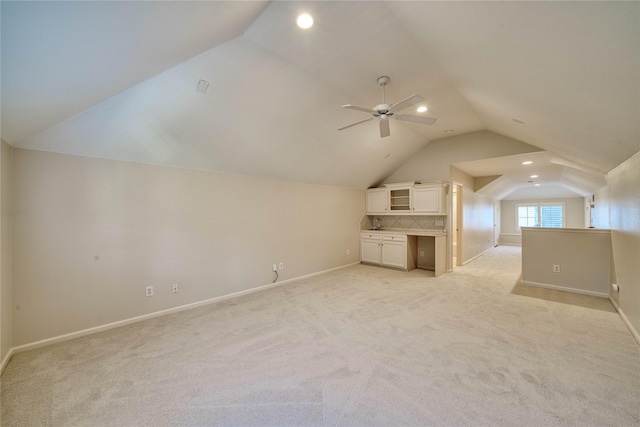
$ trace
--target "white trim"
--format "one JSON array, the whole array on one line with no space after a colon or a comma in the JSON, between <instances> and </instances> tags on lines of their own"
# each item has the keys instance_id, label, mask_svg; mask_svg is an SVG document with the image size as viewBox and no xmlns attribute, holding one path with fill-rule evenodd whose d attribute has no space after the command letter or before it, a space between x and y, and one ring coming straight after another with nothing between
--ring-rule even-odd
<instances>
[{"instance_id":1,"label":"white trim","mask_svg":"<svg viewBox=\"0 0 640 427\"><path fill-rule=\"evenodd\" d=\"M11 348L7 356L3 362L3 368L13 354L49 345L116 328L161 316L178 312L219 302L284 285L355 265L360 264L360 261L310 274L285 280L281 282L273 283L246 290L187 304L147 314L102 325L45 339Z\"/></svg>"},{"instance_id":2,"label":"white trim","mask_svg":"<svg viewBox=\"0 0 640 427\"><path fill-rule=\"evenodd\" d=\"M609 300L618 313L632 335L638 345L639 347L640 345L640 336L619 306L615 301L614 299L609 296Z\"/></svg>"},{"instance_id":3,"label":"white trim","mask_svg":"<svg viewBox=\"0 0 640 427\"><path fill-rule=\"evenodd\" d=\"M520 247L523 245L520 243L511 242L509 243L503 242L499 242L499 246L515 246Z\"/></svg>"},{"instance_id":4,"label":"white trim","mask_svg":"<svg viewBox=\"0 0 640 427\"><path fill-rule=\"evenodd\" d=\"M607 298L610 296L606 293L603 293L592 291L574 288L565 287L554 285L528 281L521 280L521 284L528 285L538 287L545 288L562 291L575 293L589 295L599 297Z\"/></svg>"},{"instance_id":5,"label":"white trim","mask_svg":"<svg viewBox=\"0 0 640 427\"><path fill-rule=\"evenodd\" d=\"M581 233L604 234L610 234L612 230L608 229L582 228L559 228L537 227L522 227L521 230L529 232L551 232L556 233L560 232Z\"/></svg>"},{"instance_id":6,"label":"white trim","mask_svg":"<svg viewBox=\"0 0 640 427\"><path fill-rule=\"evenodd\" d=\"M2 361L0 365L0 376L4 371L5 369L13 355L14 351L14 348L10 348L5 357Z\"/></svg>"},{"instance_id":7,"label":"white trim","mask_svg":"<svg viewBox=\"0 0 640 427\"><path fill-rule=\"evenodd\" d=\"M470 259L466 261L464 261L462 265L466 265L468 263L481 256L494 249L496 247L494 246L476 255Z\"/></svg>"}]
</instances>

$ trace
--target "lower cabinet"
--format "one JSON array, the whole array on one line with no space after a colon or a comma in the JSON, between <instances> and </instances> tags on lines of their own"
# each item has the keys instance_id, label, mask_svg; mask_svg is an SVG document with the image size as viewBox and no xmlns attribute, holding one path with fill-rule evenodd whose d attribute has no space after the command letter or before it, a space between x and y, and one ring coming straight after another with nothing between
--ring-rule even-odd
<instances>
[{"instance_id":1,"label":"lower cabinet","mask_svg":"<svg viewBox=\"0 0 640 427\"><path fill-rule=\"evenodd\" d=\"M381 264L381 241L382 243L381 235L377 234L366 234L368 235L361 234L361 262L376 264Z\"/></svg>"},{"instance_id":2,"label":"lower cabinet","mask_svg":"<svg viewBox=\"0 0 640 427\"><path fill-rule=\"evenodd\" d=\"M409 236L393 234L375 233L361 233L361 262L408 270L413 270L416 266L416 245L417 239L413 236Z\"/></svg>"}]
</instances>

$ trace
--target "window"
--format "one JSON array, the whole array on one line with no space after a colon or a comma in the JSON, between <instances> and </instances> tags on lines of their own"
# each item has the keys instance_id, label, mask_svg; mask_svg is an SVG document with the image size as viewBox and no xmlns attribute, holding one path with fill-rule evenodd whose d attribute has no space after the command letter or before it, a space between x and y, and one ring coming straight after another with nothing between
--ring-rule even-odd
<instances>
[{"instance_id":1,"label":"window","mask_svg":"<svg viewBox=\"0 0 640 427\"><path fill-rule=\"evenodd\" d=\"M529 204L519 204L517 208L517 214L518 228L525 227L537 227L560 228L564 226L564 203L533 203Z\"/></svg>"}]
</instances>

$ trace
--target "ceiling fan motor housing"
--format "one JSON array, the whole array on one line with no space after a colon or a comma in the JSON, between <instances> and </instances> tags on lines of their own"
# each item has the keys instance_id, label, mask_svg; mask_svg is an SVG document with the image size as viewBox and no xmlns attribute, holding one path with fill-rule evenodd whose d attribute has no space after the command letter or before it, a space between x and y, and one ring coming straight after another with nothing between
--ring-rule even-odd
<instances>
[{"instance_id":1,"label":"ceiling fan motor housing","mask_svg":"<svg viewBox=\"0 0 640 427\"><path fill-rule=\"evenodd\" d=\"M393 114L389 112L392 106L391 104L378 104L380 105L376 105L373 109L376 113L375 112L374 116L385 115L389 115Z\"/></svg>"},{"instance_id":2,"label":"ceiling fan motor housing","mask_svg":"<svg viewBox=\"0 0 640 427\"><path fill-rule=\"evenodd\" d=\"M378 78L377 81L381 86L385 86L390 80L391 79L387 76L382 76Z\"/></svg>"}]
</instances>

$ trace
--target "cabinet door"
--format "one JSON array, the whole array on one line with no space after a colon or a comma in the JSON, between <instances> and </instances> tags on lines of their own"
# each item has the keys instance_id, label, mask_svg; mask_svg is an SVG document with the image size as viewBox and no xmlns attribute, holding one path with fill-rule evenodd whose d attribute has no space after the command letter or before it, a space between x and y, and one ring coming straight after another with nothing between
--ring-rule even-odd
<instances>
[{"instance_id":1,"label":"cabinet door","mask_svg":"<svg viewBox=\"0 0 640 427\"><path fill-rule=\"evenodd\" d=\"M387 188L377 188L375 189L370 189L366 191L366 195L367 211L368 214L376 214L387 213Z\"/></svg>"},{"instance_id":2,"label":"cabinet door","mask_svg":"<svg viewBox=\"0 0 640 427\"><path fill-rule=\"evenodd\" d=\"M376 264L380 264L381 260L381 247L380 240L373 240L361 239L361 261Z\"/></svg>"},{"instance_id":3,"label":"cabinet door","mask_svg":"<svg viewBox=\"0 0 640 427\"><path fill-rule=\"evenodd\" d=\"M382 246L382 264L387 266L405 269L407 268L406 263L406 242L383 241Z\"/></svg>"},{"instance_id":4,"label":"cabinet door","mask_svg":"<svg viewBox=\"0 0 640 427\"><path fill-rule=\"evenodd\" d=\"M413 211L416 213L429 213L434 214L441 213L442 206L441 205L441 187L437 187L432 187L413 188Z\"/></svg>"}]
</instances>

